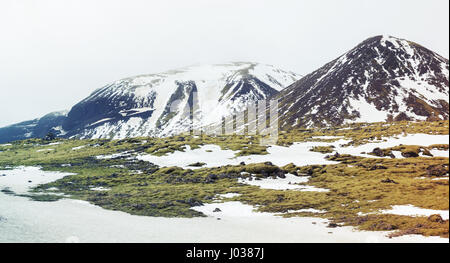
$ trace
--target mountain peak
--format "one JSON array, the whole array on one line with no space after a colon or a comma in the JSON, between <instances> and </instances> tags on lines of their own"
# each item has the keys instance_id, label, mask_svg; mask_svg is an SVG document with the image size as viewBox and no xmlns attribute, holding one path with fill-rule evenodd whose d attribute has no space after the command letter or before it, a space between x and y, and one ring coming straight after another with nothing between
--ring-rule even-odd
<instances>
[{"instance_id":1,"label":"mountain peak","mask_svg":"<svg viewBox=\"0 0 450 263\"><path fill-rule=\"evenodd\" d=\"M288 116L283 117L282 127L295 126L315 126L338 125L350 122L371 122L391 120L423 120L448 119L449 115L448 106L449 69L448 60L425 48L412 42L390 36L375 36L364 41L341 56L301 79L280 94L282 112L286 112Z\"/></svg>"}]
</instances>

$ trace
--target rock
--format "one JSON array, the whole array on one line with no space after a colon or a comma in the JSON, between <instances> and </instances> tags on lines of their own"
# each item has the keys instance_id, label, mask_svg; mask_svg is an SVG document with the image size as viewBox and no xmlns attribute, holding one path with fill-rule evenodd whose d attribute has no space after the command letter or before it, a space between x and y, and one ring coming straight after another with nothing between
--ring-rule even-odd
<instances>
[{"instance_id":1,"label":"rock","mask_svg":"<svg viewBox=\"0 0 450 263\"><path fill-rule=\"evenodd\" d=\"M244 162L240 162L240 165L246 165L246 163Z\"/></svg>"},{"instance_id":2,"label":"rock","mask_svg":"<svg viewBox=\"0 0 450 263\"><path fill-rule=\"evenodd\" d=\"M418 157L419 155L418 153L411 151L405 151L407 152L403 152L401 153L403 157L408 158L414 157Z\"/></svg>"},{"instance_id":3,"label":"rock","mask_svg":"<svg viewBox=\"0 0 450 263\"><path fill-rule=\"evenodd\" d=\"M277 177L285 179L283 178L286 178L285 173L283 171L279 171L276 175L277 175Z\"/></svg>"},{"instance_id":4,"label":"rock","mask_svg":"<svg viewBox=\"0 0 450 263\"><path fill-rule=\"evenodd\" d=\"M215 174L211 174L207 176L209 177L208 178L212 179L213 180L217 180L218 178L219 177Z\"/></svg>"},{"instance_id":5,"label":"rock","mask_svg":"<svg viewBox=\"0 0 450 263\"><path fill-rule=\"evenodd\" d=\"M206 183L214 183L218 178L219 177L215 174L211 174L207 176L205 182Z\"/></svg>"},{"instance_id":6,"label":"rock","mask_svg":"<svg viewBox=\"0 0 450 263\"><path fill-rule=\"evenodd\" d=\"M177 138L177 141L185 141L185 138L181 136Z\"/></svg>"},{"instance_id":7,"label":"rock","mask_svg":"<svg viewBox=\"0 0 450 263\"><path fill-rule=\"evenodd\" d=\"M167 201L164 203L165 207L169 207L174 205L175 204L171 201Z\"/></svg>"},{"instance_id":8,"label":"rock","mask_svg":"<svg viewBox=\"0 0 450 263\"><path fill-rule=\"evenodd\" d=\"M45 141L52 141L56 139L56 135L54 133L50 132L46 133L48 134L43 138Z\"/></svg>"},{"instance_id":9,"label":"rock","mask_svg":"<svg viewBox=\"0 0 450 263\"><path fill-rule=\"evenodd\" d=\"M230 174L223 173L223 175L222 173L220 177L223 178L229 178L227 179L234 177Z\"/></svg>"},{"instance_id":10,"label":"rock","mask_svg":"<svg viewBox=\"0 0 450 263\"><path fill-rule=\"evenodd\" d=\"M190 205L192 207L197 206L201 206L204 204L200 201L192 198L189 198L184 202Z\"/></svg>"},{"instance_id":11,"label":"rock","mask_svg":"<svg viewBox=\"0 0 450 263\"><path fill-rule=\"evenodd\" d=\"M334 223L329 223L327 227L331 228L335 228L339 226L338 224Z\"/></svg>"},{"instance_id":12,"label":"rock","mask_svg":"<svg viewBox=\"0 0 450 263\"><path fill-rule=\"evenodd\" d=\"M431 177L436 176L443 176L449 173L449 167L447 166L436 164L438 165L431 165L428 167L427 168L427 175Z\"/></svg>"},{"instance_id":13,"label":"rock","mask_svg":"<svg viewBox=\"0 0 450 263\"><path fill-rule=\"evenodd\" d=\"M137 210L141 210L145 207L144 206L143 204L136 204L132 205L133 208Z\"/></svg>"},{"instance_id":14,"label":"rock","mask_svg":"<svg viewBox=\"0 0 450 263\"><path fill-rule=\"evenodd\" d=\"M397 182L389 178L387 178L383 180L380 181L383 183L390 183L399 184Z\"/></svg>"},{"instance_id":15,"label":"rock","mask_svg":"<svg viewBox=\"0 0 450 263\"><path fill-rule=\"evenodd\" d=\"M384 153L382 149L381 151L381 149L377 147L378 148L374 148L372 152L374 155L380 157L384 157Z\"/></svg>"},{"instance_id":16,"label":"rock","mask_svg":"<svg viewBox=\"0 0 450 263\"><path fill-rule=\"evenodd\" d=\"M375 166L371 166L369 170L374 170L385 169L389 169L385 166L381 165L373 165Z\"/></svg>"},{"instance_id":17,"label":"rock","mask_svg":"<svg viewBox=\"0 0 450 263\"><path fill-rule=\"evenodd\" d=\"M388 231L396 230L399 228L395 225L393 225L389 223L385 222L380 222L375 224L374 225L374 226L376 229Z\"/></svg>"},{"instance_id":18,"label":"rock","mask_svg":"<svg viewBox=\"0 0 450 263\"><path fill-rule=\"evenodd\" d=\"M439 223L443 223L445 222L441 216L442 215L436 214L434 214L428 217L428 221Z\"/></svg>"},{"instance_id":19,"label":"rock","mask_svg":"<svg viewBox=\"0 0 450 263\"><path fill-rule=\"evenodd\" d=\"M220 208L216 208L212 211L215 212L222 212Z\"/></svg>"},{"instance_id":20,"label":"rock","mask_svg":"<svg viewBox=\"0 0 450 263\"><path fill-rule=\"evenodd\" d=\"M277 195L276 201L274 202L279 202L277 203L284 201L285 199L283 195Z\"/></svg>"},{"instance_id":21,"label":"rock","mask_svg":"<svg viewBox=\"0 0 450 263\"><path fill-rule=\"evenodd\" d=\"M108 176L110 178L117 178L118 176L118 174L114 173Z\"/></svg>"}]
</instances>

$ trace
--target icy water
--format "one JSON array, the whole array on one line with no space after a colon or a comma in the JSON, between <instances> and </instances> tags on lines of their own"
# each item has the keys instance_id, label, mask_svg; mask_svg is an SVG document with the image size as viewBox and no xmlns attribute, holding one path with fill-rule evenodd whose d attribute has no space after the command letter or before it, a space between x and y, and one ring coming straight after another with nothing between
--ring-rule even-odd
<instances>
[{"instance_id":1,"label":"icy water","mask_svg":"<svg viewBox=\"0 0 450 263\"><path fill-rule=\"evenodd\" d=\"M238 202L229 202L205 205L196 209L205 213L209 217L188 219L182 218L164 218L137 216L130 215L122 212L106 210L83 201L64 199L54 202L38 202L0 192L0 242L448 242L448 239L433 237L427 238L420 236L407 236L391 239L385 237L386 233L380 232L366 232L356 231L349 227L327 228L327 221L315 218L293 218L287 219L271 214L254 212L252 207ZM17 192L26 192L30 186L55 180L66 175L59 173L41 171L37 168L28 167L9 171L0 171L0 189L8 188ZM223 211L218 213L211 212L217 207Z\"/></svg>"}]
</instances>

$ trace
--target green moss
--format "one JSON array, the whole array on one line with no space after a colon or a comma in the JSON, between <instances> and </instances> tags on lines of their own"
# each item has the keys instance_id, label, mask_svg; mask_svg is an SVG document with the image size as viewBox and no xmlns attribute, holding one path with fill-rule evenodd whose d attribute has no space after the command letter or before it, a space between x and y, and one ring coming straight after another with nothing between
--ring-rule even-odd
<instances>
[{"instance_id":1,"label":"green moss","mask_svg":"<svg viewBox=\"0 0 450 263\"><path fill-rule=\"evenodd\" d=\"M428 156L433 156L430 151L430 150L434 149L443 150L448 150L448 144L440 144L436 145L432 145L427 147L423 146L415 145L402 145L383 149L375 148L372 152L368 153L368 154L376 156L390 156L395 159L393 152L394 151L399 151L403 157L407 158L412 157L417 157L421 155Z\"/></svg>"},{"instance_id":2,"label":"green moss","mask_svg":"<svg viewBox=\"0 0 450 263\"><path fill-rule=\"evenodd\" d=\"M334 146L315 146L309 151L324 153L332 153L334 150Z\"/></svg>"},{"instance_id":3,"label":"green moss","mask_svg":"<svg viewBox=\"0 0 450 263\"><path fill-rule=\"evenodd\" d=\"M417 233L424 235L448 236L448 221L436 222L425 218L376 214L381 210L390 209L392 205L412 204L419 207L441 210L448 210L448 180L432 180L448 173L448 158L436 157L421 157L401 159L379 158L367 158L336 154L327 156L328 160L336 161L338 164L299 166L292 164L281 167L268 163L232 165L210 168L184 169L177 167L158 167L150 163L130 158L99 159L94 156L119 153L163 155L176 151L185 151L188 145L192 150L208 144L218 145L223 149L238 151L237 156L267 153L267 147L259 144L260 136L233 135L229 136L213 136L185 134L166 138L136 138L121 140L72 140L58 139L59 145L49 145L44 140L35 139L13 142L11 146L3 147L0 153L0 167L3 169L21 165L30 166L40 165L46 170L76 173L51 183L38 186L26 197L41 201L54 201L61 197L56 192L78 199L85 200L107 209L118 210L138 215L176 217L191 217L203 215L190 208L205 203L212 202L216 195L231 192L242 194L231 199L257 206L260 211L286 213L285 216L314 216L327 218L337 223L354 226L367 230L378 230L395 229L397 234ZM343 127L320 129L299 129L280 132L277 144L285 146L304 141L336 141L337 139L318 140L315 136L339 136L350 141L349 145L358 145L377 139L409 133L448 134L448 121L433 122L413 122L354 124ZM270 190L239 183L238 178L253 177L272 177L281 176L286 173L310 177L306 185L329 189L329 192L313 192ZM448 144L426 146L410 145L381 149L386 155L395 150L405 153L418 153L433 149L448 149ZM322 214L287 212L306 208L325 210ZM328 153L334 150L330 147L314 147L313 151ZM95 191L91 189L100 186L110 190L104 191ZM1 189L2 193L13 194L9 189ZM50 148L55 150L46 152L38 150ZM200 162L193 167L201 167Z\"/></svg>"}]
</instances>

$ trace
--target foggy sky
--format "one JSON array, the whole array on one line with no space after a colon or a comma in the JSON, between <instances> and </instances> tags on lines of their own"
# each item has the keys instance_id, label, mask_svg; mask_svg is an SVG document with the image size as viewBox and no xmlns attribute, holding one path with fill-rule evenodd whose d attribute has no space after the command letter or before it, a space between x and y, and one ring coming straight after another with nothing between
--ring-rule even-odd
<instances>
[{"instance_id":1,"label":"foggy sky","mask_svg":"<svg viewBox=\"0 0 450 263\"><path fill-rule=\"evenodd\" d=\"M301 74L307 74L352 48L365 39L377 35L386 34L414 41L448 58L449 54L449 0L420 1L406 0L344 0L274 1L254 0L173 0L156 1L126 0L121 1L109 0L0 0L0 127L21 121L36 118L53 111L68 109L96 89L121 78L142 74L159 72L195 64L219 63L233 61L248 61L266 63Z\"/></svg>"}]
</instances>

